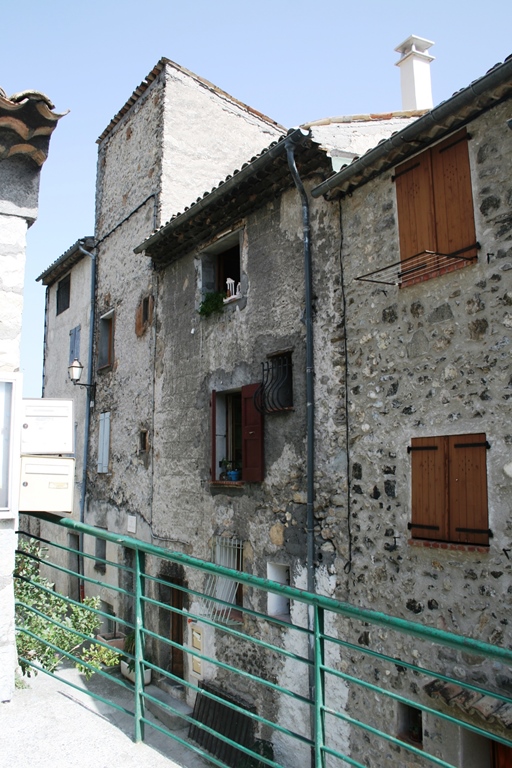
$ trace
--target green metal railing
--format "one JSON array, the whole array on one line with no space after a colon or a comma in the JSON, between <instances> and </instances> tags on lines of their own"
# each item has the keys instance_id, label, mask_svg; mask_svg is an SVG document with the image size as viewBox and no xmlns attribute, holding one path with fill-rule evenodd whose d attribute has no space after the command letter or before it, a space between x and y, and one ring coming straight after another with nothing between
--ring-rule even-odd
<instances>
[{"instance_id":1,"label":"green metal railing","mask_svg":"<svg viewBox=\"0 0 512 768\"><path fill-rule=\"evenodd\" d=\"M41 520L41 541L50 553L41 563L53 580L78 579L88 594L101 593L105 603L119 604L115 617L104 610L88 608L102 619L135 633L135 651L124 655L133 662L135 680L133 686L116 672L103 668L97 673L114 685L113 690L131 693L133 705L128 709L114 693L108 697L82 686L89 695L133 717L135 741L143 740L146 726L156 730L222 768L228 765L282 768L305 766L364 766L436 765L446 768L459 768L438 745L455 739L455 729L485 751L492 743L512 747L507 725L512 721L512 698L496 681L511 674L512 650L365 609L237 571L67 519L50 519L36 514ZM212 717L186 712L170 697L165 701L144 685L144 674L149 668L160 687L172 686L190 703L199 696ZM233 606L203 586L211 575L241 583L244 591L243 605ZM267 594L276 594L290 604L290 616L268 615ZM166 713L203 736L199 741L163 724ZM182 653L186 668L182 674L153 660ZM100 558L95 554L94 539L103 539L116 549L116 557ZM63 543L66 531L82 535L84 553ZM232 617L228 621L216 622L207 606L222 605ZM192 646L189 628L201 628L206 649ZM233 728L235 722L249 723L250 740L242 740ZM162 616L181 627L177 637L162 629ZM476 667L480 675L459 679L461 670ZM162 592L171 588L179 600L162 600ZM314 690L308 688L309 667L314 666ZM80 568L69 567L69 555L81 560ZM169 578L169 568L180 569L181 579ZM163 713L158 722L149 717L148 709ZM23 663L40 670L37 660L24 658ZM202 679L215 681L214 690L201 684ZM314 651L312 662L307 648L312 636ZM76 631L77 643L91 639ZM76 655L65 652L64 657L75 663ZM106 572L101 579L95 571L95 565ZM22 612L33 610L29 604L20 604ZM31 634L22 623L16 631ZM193 673L194 662L201 665L201 672ZM69 606L81 603L66 596ZM479 715L478 701L486 704ZM223 757L233 749L236 757Z\"/></svg>"}]
</instances>

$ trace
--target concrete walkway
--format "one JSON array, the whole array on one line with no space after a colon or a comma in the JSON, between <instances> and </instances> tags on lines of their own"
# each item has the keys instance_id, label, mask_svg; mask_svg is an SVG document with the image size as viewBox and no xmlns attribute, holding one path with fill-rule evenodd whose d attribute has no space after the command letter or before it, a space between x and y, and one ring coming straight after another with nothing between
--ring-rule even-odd
<instances>
[{"instance_id":1,"label":"concrete walkway","mask_svg":"<svg viewBox=\"0 0 512 768\"><path fill-rule=\"evenodd\" d=\"M43 673L24 679L29 687L16 690L12 702L0 703L0 768L111 768L116 765L125 768L207 768L209 764L196 754L150 727L146 725L146 742L138 744L133 743L133 717L109 706ZM116 702L133 712L133 694L96 674L87 683L75 668L60 668L59 676L108 698L115 698ZM187 727L174 733L186 741ZM155 720L150 714L147 719Z\"/></svg>"}]
</instances>

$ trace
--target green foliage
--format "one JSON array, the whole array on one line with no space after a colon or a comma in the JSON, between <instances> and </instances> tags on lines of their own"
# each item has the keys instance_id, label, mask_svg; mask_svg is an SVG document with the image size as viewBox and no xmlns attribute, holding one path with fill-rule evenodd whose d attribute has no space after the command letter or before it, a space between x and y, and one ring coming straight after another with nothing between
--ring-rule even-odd
<instances>
[{"instance_id":1,"label":"green foliage","mask_svg":"<svg viewBox=\"0 0 512 768\"><path fill-rule=\"evenodd\" d=\"M225 294L221 292L210 292L205 294L204 298L199 308L199 314L202 316L207 317L215 313L223 311L224 306L223 299L225 298Z\"/></svg>"},{"instance_id":2,"label":"green foliage","mask_svg":"<svg viewBox=\"0 0 512 768\"><path fill-rule=\"evenodd\" d=\"M101 622L101 617L89 609L100 609L100 597L86 597L81 605L68 604L62 597L53 591L54 585L40 574L40 561L45 559L46 552L37 541L23 541L19 545L20 552L16 556L14 588L16 604L17 648L21 670L24 675L38 674L26 661L37 662L42 668L50 672L55 671L65 657L61 651L73 654L78 660L74 665L89 679L94 673L80 662L86 662L96 669L100 669L102 665L113 666L119 663L119 654L114 650L87 641L75 633L80 632L92 639Z\"/></svg>"}]
</instances>

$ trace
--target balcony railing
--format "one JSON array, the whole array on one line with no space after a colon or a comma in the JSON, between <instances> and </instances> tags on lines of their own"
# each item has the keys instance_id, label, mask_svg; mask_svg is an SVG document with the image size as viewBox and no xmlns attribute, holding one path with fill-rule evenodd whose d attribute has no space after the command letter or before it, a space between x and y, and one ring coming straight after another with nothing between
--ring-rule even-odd
<instances>
[{"instance_id":1,"label":"balcony railing","mask_svg":"<svg viewBox=\"0 0 512 768\"><path fill-rule=\"evenodd\" d=\"M79 584L89 594L101 593L103 605L116 605L115 617L107 610L91 609L103 620L116 623L116 628L135 632L135 652L125 656L133 662L135 682L133 686L117 673L104 668L97 673L133 695L130 711L111 698L106 703L133 716L135 741L144 740L144 728L155 729L216 765L285 768L377 765L381 768L409 765L457 768L465 764L453 756L453 744L467 742L467 750L478 749L489 756L485 765L492 766L490 754L512 749L512 695L499 682L511 678L512 650L362 608L274 582L66 519L51 521L40 514L42 542L50 554L40 565L54 581ZM204 609L205 603L231 608L209 588L212 576L242 584L244 605L237 605L235 620L215 622L218 611ZM188 709L174 699L154 695L156 689L144 685L144 673L149 669L158 686L178 692L192 706ZM188 737L163 723L170 714L188 727ZM98 557L95 539L106 541L106 557ZM162 713L159 723L149 718L147 709ZM23 663L41 670L37 659L24 658ZM67 543L69 539L83 542L82 552ZM84 691L104 702L104 698L89 690L84 679ZM77 643L88 640L77 631ZM279 615L268 614L278 603ZM70 661L77 660L73 653L66 654ZM28 632L22 624L16 632ZM70 606L79 602L67 597Z\"/></svg>"}]
</instances>

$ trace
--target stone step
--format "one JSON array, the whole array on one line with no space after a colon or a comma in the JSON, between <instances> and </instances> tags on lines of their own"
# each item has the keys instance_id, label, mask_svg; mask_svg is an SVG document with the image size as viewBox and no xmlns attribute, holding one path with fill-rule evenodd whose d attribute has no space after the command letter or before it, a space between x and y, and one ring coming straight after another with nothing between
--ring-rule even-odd
<instances>
[{"instance_id":1,"label":"stone step","mask_svg":"<svg viewBox=\"0 0 512 768\"><path fill-rule=\"evenodd\" d=\"M155 702L146 700L146 708L164 725L170 730L174 731L189 727L188 724L180 715L192 715L192 708L185 702L171 695L166 691L155 685L150 685L145 687L145 692L164 704L175 710L177 714L169 711Z\"/></svg>"}]
</instances>

